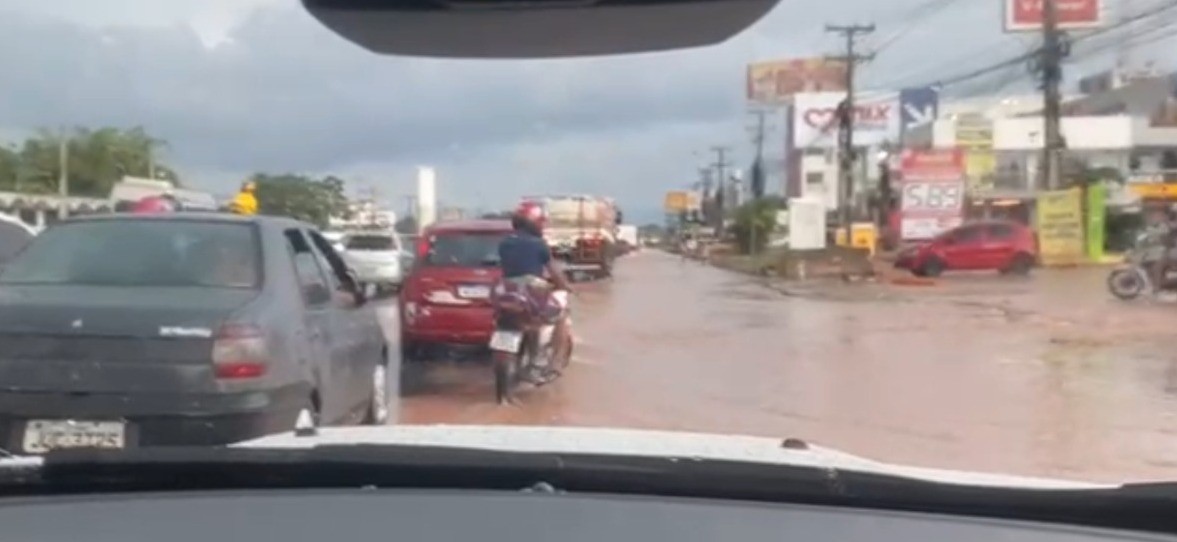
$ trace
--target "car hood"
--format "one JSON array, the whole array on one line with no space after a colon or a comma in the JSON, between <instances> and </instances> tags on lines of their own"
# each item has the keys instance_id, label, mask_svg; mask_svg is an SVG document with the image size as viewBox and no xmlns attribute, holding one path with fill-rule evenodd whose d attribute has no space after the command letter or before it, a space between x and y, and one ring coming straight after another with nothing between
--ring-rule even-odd
<instances>
[{"instance_id":1,"label":"car hood","mask_svg":"<svg viewBox=\"0 0 1177 542\"><path fill-rule=\"evenodd\" d=\"M813 445L800 440L714 434L623 429L522 426L403 425L399 426L320 428L315 435L297 436L292 433L278 434L240 443L234 446L256 448L309 448L321 445L342 445L347 444L451 447L527 453L569 453L739 461L764 464L803 466L884 474L944 483L1041 489L1089 489L1118 487L1113 485L1064 480L915 467L880 462L833 449Z\"/></svg>"}]
</instances>

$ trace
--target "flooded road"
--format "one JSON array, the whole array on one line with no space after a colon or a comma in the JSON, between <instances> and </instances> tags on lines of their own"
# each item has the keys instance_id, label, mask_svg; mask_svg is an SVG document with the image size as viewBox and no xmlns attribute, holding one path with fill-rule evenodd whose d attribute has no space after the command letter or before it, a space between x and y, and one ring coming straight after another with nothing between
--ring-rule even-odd
<instances>
[{"instance_id":1,"label":"flooded road","mask_svg":"<svg viewBox=\"0 0 1177 542\"><path fill-rule=\"evenodd\" d=\"M752 279L648 250L620 260L613 281L580 285L573 316L578 343L573 364L563 379L543 389L523 391L519 406L493 405L490 369L484 366L441 366L432 371L424 390L402 401L403 423L521 424L613 426L795 437L880 460L929 466L1096 480L1177 479L1177 350L1173 349L1177 304L1119 303L1106 294L1103 268L1040 273L1023 279L986 275L951 277L929 287L836 284L787 295Z\"/></svg>"}]
</instances>

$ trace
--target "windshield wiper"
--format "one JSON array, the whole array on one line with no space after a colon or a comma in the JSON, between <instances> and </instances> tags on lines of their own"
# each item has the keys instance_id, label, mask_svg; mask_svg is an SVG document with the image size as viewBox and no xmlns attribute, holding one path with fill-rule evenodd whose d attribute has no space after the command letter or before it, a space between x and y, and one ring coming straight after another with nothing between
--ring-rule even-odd
<instances>
[{"instance_id":1,"label":"windshield wiper","mask_svg":"<svg viewBox=\"0 0 1177 542\"><path fill-rule=\"evenodd\" d=\"M117 451L68 450L49 454L35 476L11 475L0 467L0 495L217 489L320 488L370 487L517 491L543 483L567 492L702 498L832 506L1026 520L1172 533L1177 534L1171 511L1177 509L1177 484L1130 485L1104 489L1034 489L950 484L892 475L827 468L692 458L494 451L468 448L363 444L291 449L214 448L152 448Z\"/></svg>"}]
</instances>

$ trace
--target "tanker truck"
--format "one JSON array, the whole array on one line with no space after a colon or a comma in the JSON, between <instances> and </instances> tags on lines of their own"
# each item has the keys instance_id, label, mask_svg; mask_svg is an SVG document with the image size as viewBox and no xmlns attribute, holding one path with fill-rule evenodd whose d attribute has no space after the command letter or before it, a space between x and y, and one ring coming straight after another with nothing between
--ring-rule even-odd
<instances>
[{"instance_id":1,"label":"tanker truck","mask_svg":"<svg viewBox=\"0 0 1177 542\"><path fill-rule=\"evenodd\" d=\"M544 210L546 218L544 232L545 239L553 251L553 256L561 260L565 270L575 279L577 275L598 278L610 276L614 260L617 254L617 229L621 219L621 214L612 198L583 195L560 195L556 196L526 196L523 201L539 204Z\"/></svg>"}]
</instances>

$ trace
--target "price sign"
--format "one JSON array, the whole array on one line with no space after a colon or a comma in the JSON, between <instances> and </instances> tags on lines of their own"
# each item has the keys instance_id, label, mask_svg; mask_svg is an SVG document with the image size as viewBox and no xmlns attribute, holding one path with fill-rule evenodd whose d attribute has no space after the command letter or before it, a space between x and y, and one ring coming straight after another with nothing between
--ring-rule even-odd
<instances>
[{"instance_id":1,"label":"price sign","mask_svg":"<svg viewBox=\"0 0 1177 542\"><path fill-rule=\"evenodd\" d=\"M962 207L964 191L963 183L957 182L907 182L903 184L902 199L902 209L904 213L917 213L921 212L940 213L952 213L957 211Z\"/></svg>"}]
</instances>

